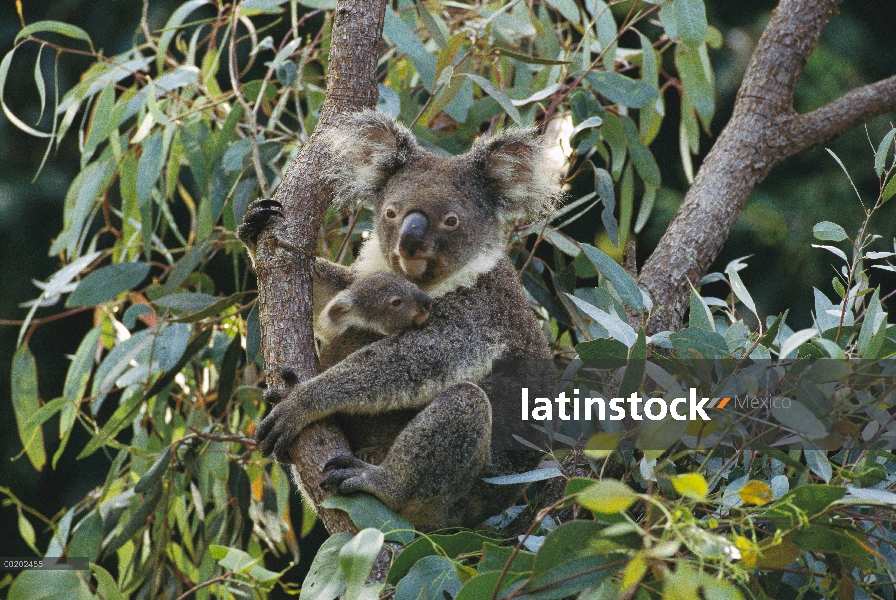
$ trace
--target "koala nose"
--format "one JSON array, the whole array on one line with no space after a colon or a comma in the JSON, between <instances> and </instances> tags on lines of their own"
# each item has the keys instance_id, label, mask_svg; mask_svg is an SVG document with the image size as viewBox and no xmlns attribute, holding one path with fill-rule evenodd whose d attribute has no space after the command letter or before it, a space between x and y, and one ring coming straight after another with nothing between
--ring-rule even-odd
<instances>
[{"instance_id":1,"label":"koala nose","mask_svg":"<svg viewBox=\"0 0 896 600\"><path fill-rule=\"evenodd\" d=\"M423 246L425 236L428 230L429 225L429 221L426 215L421 212L411 212L403 220L399 233L399 250L403 256L410 258Z\"/></svg>"},{"instance_id":2,"label":"koala nose","mask_svg":"<svg viewBox=\"0 0 896 600\"><path fill-rule=\"evenodd\" d=\"M422 311L428 314L431 310L432 304L430 297L424 294L420 294L416 299Z\"/></svg>"}]
</instances>

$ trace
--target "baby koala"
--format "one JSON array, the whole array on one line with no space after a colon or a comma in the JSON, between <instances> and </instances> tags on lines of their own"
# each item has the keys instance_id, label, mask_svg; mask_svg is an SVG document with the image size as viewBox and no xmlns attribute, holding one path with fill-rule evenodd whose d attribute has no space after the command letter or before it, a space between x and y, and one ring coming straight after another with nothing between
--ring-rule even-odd
<instances>
[{"instance_id":1,"label":"baby koala","mask_svg":"<svg viewBox=\"0 0 896 600\"><path fill-rule=\"evenodd\" d=\"M414 326L421 326L430 315L432 300L415 285L403 277L393 272L381 271L364 277L336 295L322 310L315 323L315 334L322 344L319 359L321 371L328 368L357 350L384 337Z\"/></svg>"}]
</instances>

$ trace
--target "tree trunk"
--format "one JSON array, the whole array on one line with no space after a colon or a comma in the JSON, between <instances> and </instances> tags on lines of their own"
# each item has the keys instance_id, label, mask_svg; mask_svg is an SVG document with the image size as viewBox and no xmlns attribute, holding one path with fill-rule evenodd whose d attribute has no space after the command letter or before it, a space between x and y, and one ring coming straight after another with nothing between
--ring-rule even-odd
<instances>
[{"instance_id":1,"label":"tree trunk","mask_svg":"<svg viewBox=\"0 0 896 600\"><path fill-rule=\"evenodd\" d=\"M273 197L283 204L284 220L261 234L256 251L256 267L259 290L259 313L262 336L262 346L269 386L282 386L278 368L285 366L295 369L300 382L314 377L318 371L312 327L312 292L311 269L316 251L317 234L325 211L333 195L332 185L321 176L328 164L327 150L318 141L321 129L338 125L340 116L362 109L374 107L379 96L375 75L386 4L385 0L339 0L335 12L330 52L326 97L317 129L287 170ZM342 433L331 421L314 424L302 431L291 449L291 455L303 487L315 502L322 521L330 533L357 531L347 515L340 511L321 509L319 505L324 497L319 485L323 466L329 459L351 452Z\"/></svg>"},{"instance_id":2,"label":"tree trunk","mask_svg":"<svg viewBox=\"0 0 896 600\"><path fill-rule=\"evenodd\" d=\"M824 27L838 6L840 0L783 0L776 9L754 52L736 100L733 115L704 161L680 208L640 273L639 282L650 294L659 311L648 324L648 333L679 329L689 302L690 284L696 286L718 255L753 189L784 159L806 149L823 143L856 125L896 107L896 76L855 90L826 106L805 115L798 115L793 108L793 95L802 71Z\"/></svg>"}]
</instances>

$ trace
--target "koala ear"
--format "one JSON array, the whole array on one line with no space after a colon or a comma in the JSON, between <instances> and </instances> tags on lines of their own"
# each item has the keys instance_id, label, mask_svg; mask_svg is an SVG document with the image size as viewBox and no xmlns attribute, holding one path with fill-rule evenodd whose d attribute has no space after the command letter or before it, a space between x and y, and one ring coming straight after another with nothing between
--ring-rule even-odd
<instances>
[{"instance_id":1,"label":"koala ear","mask_svg":"<svg viewBox=\"0 0 896 600\"><path fill-rule=\"evenodd\" d=\"M513 129L483 139L474 144L469 153L473 160L474 166L489 185L502 217L512 222L524 216L539 216L552 210L562 197L558 165L548 156L543 137L539 136L535 128Z\"/></svg>"},{"instance_id":2,"label":"koala ear","mask_svg":"<svg viewBox=\"0 0 896 600\"><path fill-rule=\"evenodd\" d=\"M345 117L344 121L322 134L322 141L330 148L332 165L328 174L336 186L336 203L364 202L373 198L395 172L407 163L418 148L417 144L410 130L377 110L364 110Z\"/></svg>"}]
</instances>

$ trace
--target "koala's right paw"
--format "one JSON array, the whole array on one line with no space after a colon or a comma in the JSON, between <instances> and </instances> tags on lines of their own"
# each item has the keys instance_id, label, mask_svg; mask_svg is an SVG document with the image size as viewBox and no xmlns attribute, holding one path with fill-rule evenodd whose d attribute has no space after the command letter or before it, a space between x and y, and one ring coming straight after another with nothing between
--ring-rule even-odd
<instances>
[{"instance_id":1,"label":"koala's right paw","mask_svg":"<svg viewBox=\"0 0 896 600\"><path fill-rule=\"evenodd\" d=\"M253 246L257 244L258 237L265 228L268 227L272 220L283 217L282 208L282 204L278 201L271 199L259 199L250 204L237 231L239 239L246 245Z\"/></svg>"}]
</instances>

